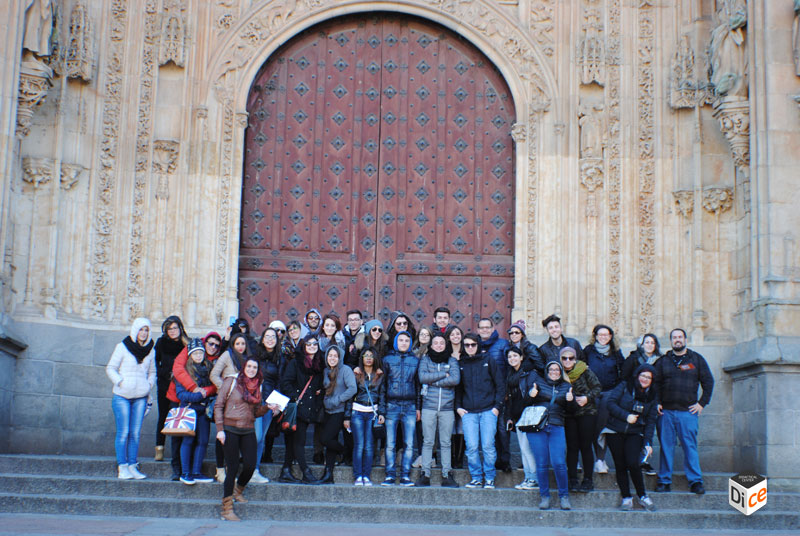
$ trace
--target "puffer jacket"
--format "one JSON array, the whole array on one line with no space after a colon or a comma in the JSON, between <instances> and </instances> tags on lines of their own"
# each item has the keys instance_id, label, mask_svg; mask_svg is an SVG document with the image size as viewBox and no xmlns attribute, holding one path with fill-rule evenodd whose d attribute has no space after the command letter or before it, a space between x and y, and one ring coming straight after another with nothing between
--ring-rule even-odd
<instances>
[{"instance_id":1,"label":"puffer jacket","mask_svg":"<svg viewBox=\"0 0 800 536\"><path fill-rule=\"evenodd\" d=\"M336 385L332 394L325 394L323 402L326 413L332 414L345 412L345 418L349 418L352 404L352 400L357 391L355 376L352 369L349 366L342 364L338 369L336 380ZM323 386L326 392L330 384L329 375L330 369L326 368L323 375Z\"/></svg>"},{"instance_id":2,"label":"puffer jacket","mask_svg":"<svg viewBox=\"0 0 800 536\"><path fill-rule=\"evenodd\" d=\"M574 404L574 398L572 402L567 402L566 396L571 386L568 381L560 380L553 385L547 383L544 379L534 372L531 372L525 379L523 393L523 404L525 407L533 405L544 405L548 407L548 424L558 426L564 426L564 420L565 410ZM538 391L536 398L530 398L530 391L535 383L537 385ZM555 397L552 403L550 402L555 389Z\"/></svg>"},{"instance_id":3,"label":"puffer jacket","mask_svg":"<svg viewBox=\"0 0 800 536\"><path fill-rule=\"evenodd\" d=\"M536 345L524 337L521 341L521 349L526 362L530 362L528 370L534 370L539 374L543 374L543 371L545 363L543 356L539 351ZM513 347L513 342L509 344Z\"/></svg>"},{"instance_id":4,"label":"puffer jacket","mask_svg":"<svg viewBox=\"0 0 800 536\"><path fill-rule=\"evenodd\" d=\"M529 368L522 366L517 370L509 367L506 379L506 397L504 405L504 417L503 422L511 421L515 423L518 421L524 408L524 394L521 386L524 385L525 380L534 368L532 362ZM523 364L529 361L525 360Z\"/></svg>"},{"instance_id":5,"label":"puffer jacket","mask_svg":"<svg viewBox=\"0 0 800 536\"><path fill-rule=\"evenodd\" d=\"M148 355L139 364L134 355L129 352L124 343L120 342L116 346L106 367L106 373L113 384L113 394L129 399L142 398L148 396L156 382L155 352L151 349ZM135 341L140 329L150 324L145 319L138 319L133 323L130 334L131 341Z\"/></svg>"},{"instance_id":6,"label":"puffer jacket","mask_svg":"<svg viewBox=\"0 0 800 536\"><path fill-rule=\"evenodd\" d=\"M383 363L386 376L386 392L385 403L413 401L418 409L421 407L419 395L420 387L417 376L419 364L419 358L409 351L402 353L397 349L397 337L404 332L400 332L394 339L394 351L385 357Z\"/></svg>"},{"instance_id":7,"label":"puffer jacket","mask_svg":"<svg viewBox=\"0 0 800 536\"><path fill-rule=\"evenodd\" d=\"M459 362L461 380L456 392L456 409L463 409L473 413L478 413L496 409L502 414L506 388L505 379L501 374L494 359L483 353L479 353L471 357L464 354Z\"/></svg>"},{"instance_id":8,"label":"puffer jacket","mask_svg":"<svg viewBox=\"0 0 800 536\"><path fill-rule=\"evenodd\" d=\"M234 384L236 377L228 377L224 380L214 407L214 419L217 429L232 428L240 431L254 430L255 419L264 415L269 411L268 406L247 403L243 398L239 389Z\"/></svg>"},{"instance_id":9,"label":"puffer jacket","mask_svg":"<svg viewBox=\"0 0 800 536\"><path fill-rule=\"evenodd\" d=\"M460 382L460 370L458 360L450 356L448 363L434 363L427 354L421 358L418 371L419 380L421 384L422 409L441 411L453 411L455 403L455 389Z\"/></svg>"},{"instance_id":10,"label":"puffer jacket","mask_svg":"<svg viewBox=\"0 0 800 536\"><path fill-rule=\"evenodd\" d=\"M504 378L506 375L506 370L508 366L505 356L505 352L510 345L509 341L500 338L498 332L494 330L491 336L485 340L481 339L479 343L480 352L486 354L496 362L499 373Z\"/></svg>"},{"instance_id":11,"label":"puffer jacket","mask_svg":"<svg viewBox=\"0 0 800 536\"><path fill-rule=\"evenodd\" d=\"M619 350L613 351L609 351L608 355L604 355L597 351L594 345L587 345L584 349L584 359L599 380L604 392L611 390L617 386L622 380L622 368L624 361L622 354Z\"/></svg>"},{"instance_id":12,"label":"puffer jacket","mask_svg":"<svg viewBox=\"0 0 800 536\"><path fill-rule=\"evenodd\" d=\"M632 382L622 382L611 392L608 402L609 417L606 426L617 433L643 435L645 445L651 445L658 415L657 410L657 400L652 386L648 393L643 396L639 394L640 400L638 400L643 406L643 410L636 423L631 424L626 421L629 414L635 414L633 407L637 400Z\"/></svg>"}]
</instances>

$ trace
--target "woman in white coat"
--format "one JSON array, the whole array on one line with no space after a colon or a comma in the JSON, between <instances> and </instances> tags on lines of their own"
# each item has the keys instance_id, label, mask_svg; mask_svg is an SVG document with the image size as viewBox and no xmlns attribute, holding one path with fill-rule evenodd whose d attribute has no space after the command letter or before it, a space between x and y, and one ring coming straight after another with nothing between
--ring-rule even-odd
<instances>
[{"instance_id":1,"label":"woman in white coat","mask_svg":"<svg viewBox=\"0 0 800 536\"><path fill-rule=\"evenodd\" d=\"M141 428L149 395L156 381L155 354L153 350L154 343L150 337L150 321L144 318L136 318L133 323L129 336L117 344L107 365L106 372L113 384L112 408L116 423L115 447L119 479L143 479L147 477L138 470L138 451Z\"/></svg>"}]
</instances>

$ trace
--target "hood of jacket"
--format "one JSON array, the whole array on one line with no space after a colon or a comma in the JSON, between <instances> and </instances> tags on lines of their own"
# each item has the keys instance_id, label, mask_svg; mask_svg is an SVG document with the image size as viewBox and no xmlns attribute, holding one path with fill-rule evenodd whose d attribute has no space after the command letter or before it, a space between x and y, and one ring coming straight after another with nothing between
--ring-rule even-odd
<instances>
[{"instance_id":1,"label":"hood of jacket","mask_svg":"<svg viewBox=\"0 0 800 536\"><path fill-rule=\"evenodd\" d=\"M147 345L151 339L150 331L152 331L151 326L151 322L147 318L139 317L134 320L131 327L130 332L130 336L131 340L138 343L137 337L139 332L143 327L147 327L149 331L147 340L145 341L143 346Z\"/></svg>"}]
</instances>

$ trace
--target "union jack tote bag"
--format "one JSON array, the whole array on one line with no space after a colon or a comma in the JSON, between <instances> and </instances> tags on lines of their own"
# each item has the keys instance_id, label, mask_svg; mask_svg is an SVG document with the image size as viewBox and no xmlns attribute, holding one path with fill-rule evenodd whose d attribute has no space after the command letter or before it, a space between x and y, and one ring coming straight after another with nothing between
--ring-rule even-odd
<instances>
[{"instance_id":1,"label":"union jack tote bag","mask_svg":"<svg viewBox=\"0 0 800 536\"><path fill-rule=\"evenodd\" d=\"M195 410L188 407L183 406L170 409L166 418L164 427L161 432L166 435L181 436L195 436L195 429L197 418Z\"/></svg>"}]
</instances>

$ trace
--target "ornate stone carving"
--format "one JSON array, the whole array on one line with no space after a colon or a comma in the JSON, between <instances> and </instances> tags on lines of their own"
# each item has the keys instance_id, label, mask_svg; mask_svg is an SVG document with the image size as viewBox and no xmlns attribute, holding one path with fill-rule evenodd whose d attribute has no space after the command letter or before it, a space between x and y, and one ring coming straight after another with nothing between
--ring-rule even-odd
<instances>
[{"instance_id":1,"label":"ornate stone carving","mask_svg":"<svg viewBox=\"0 0 800 536\"><path fill-rule=\"evenodd\" d=\"M238 3L237 0L216 0L214 8L214 26L220 31L226 31L233 27L236 21L235 7Z\"/></svg>"},{"instance_id":2,"label":"ornate stone carving","mask_svg":"<svg viewBox=\"0 0 800 536\"><path fill-rule=\"evenodd\" d=\"M677 190L673 192L677 212L686 219L690 219L693 212L694 204L694 191L690 190Z\"/></svg>"},{"instance_id":3,"label":"ornate stone carving","mask_svg":"<svg viewBox=\"0 0 800 536\"><path fill-rule=\"evenodd\" d=\"M158 178L158 185L155 195L157 199L169 200L169 176L175 172L177 166L180 147L180 143L176 140L156 140L153 144L153 159L152 166L153 172L157 174Z\"/></svg>"},{"instance_id":4,"label":"ornate stone carving","mask_svg":"<svg viewBox=\"0 0 800 536\"><path fill-rule=\"evenodd\" d=\"M747 22L747 5L745 0L717 0L716 26L712 31L709 49L711 62L710 81L714 88L715 93L718 97L729 96L748 97L746 35L745 29Z\"/></svg>"},{"instance_id":5,"label":"ornate stone carving","mask_svg":"<svg viewBox=\"0 0 800 536\"><path fill-rule=\"evenodd\" d=\"M232 90L219 82L214 87L215 96L222 108L221 169L222 178L220 189L221 195L219 199L216 258L215 265L215 297L214 310L217 323L223 322L225 317L225 305L228 262L229 223L231 219L231 186L233 178L234 145L235 147L234 133L235 117Z\"/></svg>"},{"instance_id":6,"label":"ornate stone carving","mask_svg":"<svg viewBox=\"0 0 800 536\"><path fill-rule=\"evenodd\" d=\"M581 158L579 164L581 184L587 189L586 215L589 217L597 217L598 213L595 190L603 187L603 176L604 162L602 158Z\"/></svg>"},{"instance_id":7,"label":"ornate stone carving","mask_svg":"<svg viewBox=\"0 0 800 536\"><path fill-rule=\"evenodd\" d=\"M526 291L527 301L527 309L530 315L536 313L536 299L538 295L536 271L537 253L537 244L538 186L538 153L534 149L538 143L540 112L533 111L529 116L528 129L528 141L529 145L528 156L528 214L527 223L529 231L528 238L527 277L527 287Z\"/></svg>"},{"instance_id":8,"label":"ornate stone carving","mask_svg":"<svg viewBox=\"0 0 800 536\"><path fill-rule=\"evenodd\" d=\"M532 38L541 47L543 52L551 62L555 51L554 28L554 0L546 0L532 3L531 8L530 30Z\"/></svg>"},{"instance_id":9,"label":"ornate stone carving","mask_svg":"<svg viewBox=\"0 0 800 536\"><path fill-rule=\"evenodd\" d=\"M734 163L739 168L747 168L750 162L749 147L749 99L738 97L724 97L715 102L713 116L718 119L722 133L729 143Z\"/></svg>"},{"instance_id":10,"label":"ornate stone carving","mask_svg":"<svg viewBox=\"0 0 800 536\"><path fill-rule=\"evenodd\" d=\"M92 72L94 68L93 39L91 20L85 0L79 0L73 7L70 16L68 38L63 51L64 75L70 78L79 78L87 82L92 79Z\"/></svg>"},{"instance_id":11,"label":"ornate stone carving","mask_svg":"<svg viewBox=\"0 0 800 536\"><path fill-rule=\"evenodd\" d=\"M127 2L123 0L112 0L110 11L110 27L104 91L105 96L102 123L97 192L96 210L94 222L95 235L92 256L92 276L90 298L91 314L97 317L105 316L111 298L110 285L111 236L113 232L115 208L113 206L116 168L119 140L119 126L121 115L123 77L121 68L125 63L125 48L127 25Z\"/></svg>"},{"instance_id":12,"label":"ornate stone carving","mask_svg":"<svg viewBox=\"0 0 800 536\"><path fill-rule=\"evenodd\" d=\"M581 83L587 85L595 82L602 87L605 83L605 44L603 36L604 30L600 13L597 9L591 8L585 10L583 14L582 29L583 35L578 45L578 61Z\"/></svg>"},{"instance_id":13,"label":"ornate stone carving","mask_svg":"<svg viewBox=\"0 0 800 536\"><path fill-rule=\"evenodd\" d=\"M68 191L72 189L77 183L82 173L85 169L84 167L77 164L61 163L60 184L62 189Z\"/></svg>"},{"instance_id":14,"label":"ornate stone carving","mask_svg":"<svg viewBox=\"0 0 800 536\"><path fill-rule=\"evenodd\" d=\"M581 102L578 113L580 133L580 157L584 159L587 158L598 158L602 159L603 155L605 132L604 124L603 107L602 103L587 103Z\"/></svg>"},{"instance_id":15,"label":"ornate stone carving","mask_svg":"<svg viewBox=\"0 0 800 536\"><path fill-rule=\"evenodd\" d=\"M144 314L144 278L142 272L142 265L144 246L146 235L144 228L144 211L146 200L147 177L152 125L152 114L154 95L153 88L157 67L160 27L158 23L157 0L145 0L144 27L145 32L140 77L136 136L136 148L134 170L133 206L131 212L131 225L128 274L127 279L128 318L135 318Z\"/></svg>"},{"instance_id":16,"label":"ornate stone carving","mask_svg":"<svg viewBox=\"0 0 800 536\"><path fill-rule=\"evenodd\" d=\"M29 54L26 60L22 61L20 68L20 80L19 85L16 136L21 139L28 135L34 112L34 108L43 102L47 94L53 72L51 68Z\"/></svg>"},{"instance_id":17,"label":"ornate stone carving","mask_svg":"<svg viewBox=\"0 0 800 536\"><path fill-rule=\"evenodd\" d=\"M26 183L32 185L35 189L40 187L41 185L49 183L52 179L54 172L54 160L47 158L23 157L22 162L23 175L22 180Z\"/></svg>"},{"instance_id":18,"label":"ornate stone carving","mask_svg":"<svg viewBox=\"0 0 800 536\"><path fill-rule=\"evenodd\" d=\"M25 0L25 24L22 44L23 48L41 57L51 56L51 37L53 26L55 6L53 0Z\"/></svg>"},{"instance_id":19,"label":"ornate stone carving","mask_svg":"<svg viewBox=\"0 0 800 536\"><path fill-rule=\"evenodd\" d=\"M527 136L527 129L526 125L519 123L515 123L512 127L511 134L514 141L518 145L525 143Z\"/></svg>"},{"instance_id":20,"label":"ornate stone carving","mask_svg":"<svg viewBox=\"0 0 800 536\"><path fill-rule=\"evenodd\" d=\"M671 107L676 109L683 108L693 108L698 105L698 82L695 70L695 55L688 35L683 35L680 39L671 63L670 76L669 103Z\"/></svg>"},{"instance_id":21,"label":"ornate stone carving","mask_svg":"<svg viewBox=\"0 0 800 536\"><path fill-rule=\"evenodd\" d=\"M639 255L638 264L639 286L639 331L650 332L654 329L655 287L655 240L656 230L653 212L655 208L655 155L654 151L655 137L655 63L654 51L656 45L655 32L655 8L648 2L641 2L638 11L637 93L638 107L638 159L639 163L638 184L638 243Z\"/></svg>"},{"instance_id":22,"label":"ornate stone carving","mask_svg":"<svg viewBox=\"0 0 800 536\"><path fill-rule=\"evenodd\" d=\"M718 215L730 209L733 203L733 192L731 187L708 187L703 189L702 196L702 206L707 212L713 215Z\"/></svg>"},{"instance_id":23,"label":"ornate stone carving","mask_svg":"<svg viewBox=\"0 0 800 536\"><path fill-rule=\"evenodd\" d=\"M161 15L161 42L159 54L159 65L164 65L171 61L178 67L185 67L186 51L187 28L186 7L184 0L169 0L165 3L163 12Z\"/></svg>"},{"instance_id":24,"label":"ornate stone carving","mask_svg":"<svg viewBox=\"0 0 800 536\"><path fill-rule=\"evenodd\" d=\"M609 52L609 60L606 70L606 108L608 116L607 157L607 165L605 185L608 202L608 231L609 235L608 268L608 301L609 305L608 318L610 325L620 325L621 297L621 157L622 149L621 108L621 43L622 39L621 10L621 0L607 0L607 9Z\"/></svg>"}]
</instances>

